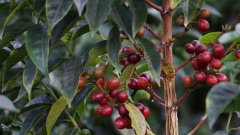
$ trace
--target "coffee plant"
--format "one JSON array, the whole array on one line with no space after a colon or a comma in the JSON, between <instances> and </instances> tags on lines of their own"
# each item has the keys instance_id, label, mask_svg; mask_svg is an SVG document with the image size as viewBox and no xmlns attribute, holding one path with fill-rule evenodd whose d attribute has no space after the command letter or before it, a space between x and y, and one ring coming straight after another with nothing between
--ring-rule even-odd
<instances>
[{"instance_id":1,"label":"coffee plant","mask_svg":"<svg viewBox=\"0 0 240 135\"><path fill-rule=\"evenodd\" d=\"M239 10L240 4L238 0L207 1L201 0L5 0L0 2L0 86L1 90L0 99L0 134L5 135L65 135L69 134L74 135L117 135L121 134L128 135L134 134L139 135L180 135L191 135L195 134L204 135L210 134L221 135L240 135L240 129L240 40L240 14Z\"/></svg>"}]
</instances>

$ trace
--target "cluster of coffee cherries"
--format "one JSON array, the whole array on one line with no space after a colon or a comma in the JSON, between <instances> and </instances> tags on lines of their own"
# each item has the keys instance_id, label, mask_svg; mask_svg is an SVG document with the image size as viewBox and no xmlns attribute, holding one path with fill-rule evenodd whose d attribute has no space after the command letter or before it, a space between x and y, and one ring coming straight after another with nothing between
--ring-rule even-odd
<instances>
[{"instance_id":1,"label":"cluster of coffee cherries","mask_svg":"<svg viewBox=\"0 0 240 135\"><path fill-rule=\"evenodd\" d=\"M99 104L100 105L96 107L96 114L103 116L111 116L113 112L114 108L117 109L120 115L120 117L116 118L114 122L115 127L118 129L131 128L131 121L129 115L128 116L129 113L125 107L124 103L128 101L128 94L126 90L119 90L120 82L119 78L115 77L113 77L110 79L105 83L103 78L101 78L97 79L96 83L99 89L96 91L92 93L91 97L92 101L93 101ZM150 109L147 107L140 103L135 103L136 107L140 110L145 118L145 119L149 118L150 114Z\"/></svg>"},{"instance_id":2,"label":"cluster of coffee cherries","mask_svg":"<svg viewBox=\"0 0 240 135\"><path fill-rule=\"evenodd\" d=\"M208 18L210 15L210 13L208 9L206 8L202 8L201 10L200 8L199 17L198 15L199 20L197 20L196 24L197 28L201 31L208 31L210 27L210 25L208 21L205 19ZM181 14L176 20L177 24L183 26L184 24L184 18Z\"/></svg>"},{"instance_id":3,"label":"cluster of coffee cherries","mask_svg":"<svg viewBox=\"0 0 240 135\"><path fill-rule=\"evenodd\" d=\"M144 73L139 76L135 76L128 81L128 87L133 90L142 90L146 89L149 85L150 84L153 82L150 75L145 73Z\"/></svg>"},{"instance_id":4,"label":"cluster of coffee cherries","mask_svg":"<svg viewBox=\"0 0 240 135\"><path fill-rule=\"evenodd\" d=\"M135 64L139 62L141 59L141 55L137 52L135 52L135 51L132 47L128 45L128 46L123 47L123 48L120 52L120 54L126 56L122 59L121 59L120 63L125 67L127 67L131 62L131 64Z\"/></svg>"},{"instance_id":5,"label":"cluster of coffee cherries","mask_svg":"<svg viewBox=\"0 0 240 135\"><path fill-rule=\"evenodd\" d=\"M220 82L226 82L228 81L228 77L224 74L222 73L218 73L212 72L212 71L220 69L222 66L221 58L223 58L225 54L225 50L223 45L221 44L217 44L213 46L211 54L209 51L208 53L208 48L200 43L199 41L195 40L191 42L193 43L189 43L185 45L185 48L187 52L194 55L194 57L191 62L192 66L192 68L196 70L196 71L194 75L194 80L193 78L189 76L185 76L183 80L183 82L184 86L189 87L193 86L195 80L196 83L204 83L206 82L207 84L212 86Z\"/></svg>"}]
</instances>

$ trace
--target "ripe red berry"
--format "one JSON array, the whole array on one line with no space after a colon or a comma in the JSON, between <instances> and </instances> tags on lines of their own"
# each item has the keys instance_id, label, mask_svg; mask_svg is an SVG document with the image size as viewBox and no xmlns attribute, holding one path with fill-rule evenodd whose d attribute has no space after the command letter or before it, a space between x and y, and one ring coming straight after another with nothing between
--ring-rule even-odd
<instances>
[{"instance_id":1,"label":"ripe red berry","mask_svg":"<svg viewBox=\"0 0 240 135\"><path fill-rule=\"evenodd\" d=\"M95 102L100 102L102 100L104 100L102 99L106 96L105 95L104 93L100 91L97 91L93 93L91 97L91 99Z\"/></svg>"},{"instance_id":2,"label":"ripe red berry","mask_svg":"<svg viewBox=\"0 0 240 135\"><path fill-rule=\"evenodd\" d=\"M235 53L235 57L238 59L240 59L240 50L237 50Z\"/></svg>"},{"instance_id":3,"label":"ripe red berry","mask_svg":"<svg viewBox=\"0 0 240 135\"><path fill-rule=\"evenodd\" d=\"M206 51L207 51L208 48L206 46L202 45L198 45L197 47L196 45L195 52L197 55Z\"/></svg>"},{"instance_id":4,"label":"ripe red berry","mask_svg":"<svg viewBox=\"0 0 240 135\"><path fill-rule=\"evenodd\" d=\"M189 76L185 76L183 79L183 85L186 87L192 87L194 82L193 78Z\"/></svg>"},{"instance_id":5,"label":"ripe red berry","mask_svg":"<svg viewBox=\"0 0 240 135\"><path fill-rule=\"evenodd\" d=\"M113 89L109 90L109 93L110 97L115 98L116 98L119 91L116 89Z\"/></svg>"},{"instance_id":6,"label":"ripe red berry","mask_svg":"<svg viewBox=\"0 0 240 135\"><path fill-rule=\"evenodd\" d=\"M97 106L96 111L97 116L98 115L102 115L102 110L103 110L102 106Z\"/></svg>"},{"instance_id":7,"label":"ripe red berry","mask_svg":"<svg viewBox=\"0 0 240 135\"><path fill-rule=\"evenodd\" d=\"M185 45L185 48L186 52L190 53L191 54L195 52L195 47L191 44L189 43Z\"/></svg>"},{"instance_id":8,"label":"ripe red berry","mask_svg":"<svg viewBox=\"0 0 240 135\"><path fill-rule=\"evenodd\" d=\"M107 88L111 89L109 90L113 89L117 89L119 87L120 83L120 82L119 78L115 77L111 78L110 80L108 80L107 84Z\"/></svg>"},{"instance_id":9,"label":"ripe red berry","mask_svg":"<svg viewBox=\"0 0 240 135\"><path fill-rule=\"evenodd\" d=\"M127 95L126 91L119 91L116 98L118 102L123 103L128 100L128 93Z\"/></svg>"},{"instance_id":10,"label":"ripe red berry","mask_svg":"<svg viewBox=\"0 0 240 135\"><path fill-rule=\"evenodd\" d=\"M141 56L139 54L135 53L130 53L132 54L129 54L127 58L130 63L134 64L138 63L141 59Z\"/></svg>"},{"instance_id":11,"label":"ripe red berry","mask_svg":"<svg viewBox=\"0 0 240 135\"><path fill-rule=\"evenodd\" d=\"M129 45L128 45L124 47L123 46L122 53L129 52L133 52L135 50Z\"/></svg>"},{"instance_id":12,"label":"ripe red berry","mask_svg":"<svg viewBox=\"0 0 240 135\"><path fill-rule=\"evenodd\" d=\"M204 83L206 79L206 76L204 72L200 71L196 71L194 75L194 77L197 83Z\"/></svg>"},{"instance_id":13,"label":"ripe red berry","mask_svg":"<svg viewBox=\"0 0 240 135\"><path fill-rule=\"evenodd\" d=\"M200 11L200 13L199 18L200 18L204 19L209 17L210 15L210 13L208 9L206 8L202 8Z\"/></svg>"},{"instance_id":14,"label":"ripe red berry","mask_svg":"<svg viewBox=\"0 0 240 135\"><path fill-rule=\"evenodd\" d=\"M147 79L143 77L139 77L138 79L137 77L137 87L140 89L146 89L148 85L148 80Z\"/></svg>"},{"instance_id":15,"label":"ripe red berry","mask_svg":"<svg viewBox=\"0 0 240 135\"><path fill-rule=\"evenodd\" d=\"M133 90L138 90L137 81L137 79L135 78L131 78L128 82L128 87Z\"/></svg>"},{"instance_id":16,"label":"ripe red berry","mask_svg":"<svg viewBox=\"0 0 240 135\"><path fill-rule=\"evenodd\" d=\"M113 111L113 107L109 105L106 105L102 107L102 115L105 116L110 116L111 115Z\"/></svg>"},{"instance_id":17,"label":"ripe red berry","mask_svg":"<svg viewBox=\"0 0 240 135\"><path fill-rule=\"evenodd\" d=\"M128 111L125 106L126 105L122 104L118 106L118 111L121 116L127 116L128 115Z\"/></svg>"},{"instance_id":18,"label":"ripe red berry","mask_svg":"<svg viewBox=\"0 0 240 135\"><path fill-rule=\"evenodd\" d=\"M145 106L143 112L143 117L144 115L145 119L148 119L150 116L150 112L151 112L149 108Z\"/></svg>"},{"instance_id":19,"label":"ripe red berry","mask_svg":"<svg viewBox=\"0 0 240 135\"><path fill-rule=\"evenodd\" d=\"M98 102L99 104L103 106L108 104L109 100L106 96L102 99L102 100Z\"/></svg>"},{"instance_id":20,"label":"ripe red berry","mask_svg":"<svg viewBox=\"0 0 240 135\"><path fill-rule=\"evenodd\" d=\"M199 19L201 20L198 20L197 24L197 28L201 31L208 31L210 27L210 25L208 21L203 19Z\"/></svg>"},{"instance_id":21,"label":"ripe red berry","mask_svg":"<svg viewBox=\"0 0 240 135\"><path fill-rule=\"evenodd\" d=\"M199 45L201 45L201 44L198 40L194 40L190 43L195 47Z\"/></svg>"},{"instance_id":22,"label":"ripe red berry","mask_svg":"<svg viewBox=\"0 0 240 135\"><path fill-rule=\"evenodd\" d=\"M152 79L150 75L146 73L143 73L139 76L142 77L143 77L147 79L148 83L151 83L152 81Z\"/></svg>"},{"instance_id":23,"label":"ripe red berry","mask_svg":"<svg viewBox=\"0 0 240 135\"><path fill-rule=\"evenodd\" d=\"M126 127L127 129L131 129L132 128L131 123L131 119L127 117L125 117L125 118L127 122Z\"/></svg>"},{"instance_id":24,"label":"ripe red berry","mask_svg":"<svg viewBox=\"0 0 240 135\"><path fill-rule=\"evenodd\" d=\"M208 75L206 78L206 83L211 86L212 86L218 83L218 82L217 78L213 75Z\"/></svg>"},{"instance_id":25,"label":"ripe red berry","mask_svg":"<svg viewBox=\"0 0 240 135\"><path fill-rule=\"evenodd\" d=\"M96 83L103 87L105 83L104 84L104 79L102 78L98 78L100 79L97 79Z\"/></svg>"},{"instance_id":26,"label":"ripe red berry","mask_svg":"<svg viewBox=\"0 0 240 135\"><path fill-rule=\"evenodd\" d=\"M221 73L216 73L215 75L217 78L218 82L228 82L228 78L225 74Z\"/></svg>"},{"instance_id":27,"label":"ripe red berry","mask_svg":"<svg viewBox=\"0 0 240 135\"><path fill-rule=\"evenodd\" d=\"M222 66L222 64L221 60L217 59L212 59L211 63L210 63L212 68L215 69L220 69Z\"/></svg>"},{"instance_id":28,"label":"ripe red berry","mask_svg":"<svg viewBox=\"0 0 240 135\"><path fill-rule=\"evenodd\" d=\"M194 58L191 62L193 69L197 70L201 70L202 68L202 67L198 65L197 58Z\"/></svg>"},{"instance_id":29,"label":"ripe red berry","mask_svg":"<svg viewBox=\"0 0 240 135\"><path fill-rule=\"evenodd\" d=\"M213 53L214 58L220 59L224 56L225 52L225 48L224 47L222 44L218 44L214 46L212 50L212 55Z\"/></svg>"},{"instance_id":30,"label":"ripe red berry","mask_svg":"<svg viewBox=\"0 0 240 135\"><path fill-rule=\"evenodd\" d=\"M208 52L206 51L202 53L197 56L197 61L199 65L204 64L209 64L211 62L212 58L211 54Z\"/></svg>"},{"instance_id":31,"label":"ripe red berry","mask_svg":"<svg viewBox=\"0 0 240 135\"><path fill-rule=\"evenodd\" d=\"M145 106L144 105L140 103L136 103L135 105L142 113L144 110Z\"/></svg>"},{"instance_id":32,"label":"ripe red berry","mask_svg":"<svg viewBox=\"0 0 240 135\"><path fill-rule=\"evenodd\" d=\"M123 129L127 127L127 122L125 118L123 117L119 117L115 119L114 124L115 128L119 129Z\"/></svg>"},{"instance_id":33,"label":"ripe red berry","mask_svg":"<svg viewBox=\"0 0 240 135\"><path fill-rule=\"evenodd\" d=\"M143 27L138 31L137 36L140 37L144 36L145 30Z\"/></svg>"},{"instance_id":34,"label":"ripe red berry","mask_svg":"<svg viewBox=\"0 0 240 135\"><path fill-rule=\"evenodd\" d=\"M127 58L123 58L120 62L124 67L127 67L130 63Z\"/></svg>"}]
</instances>

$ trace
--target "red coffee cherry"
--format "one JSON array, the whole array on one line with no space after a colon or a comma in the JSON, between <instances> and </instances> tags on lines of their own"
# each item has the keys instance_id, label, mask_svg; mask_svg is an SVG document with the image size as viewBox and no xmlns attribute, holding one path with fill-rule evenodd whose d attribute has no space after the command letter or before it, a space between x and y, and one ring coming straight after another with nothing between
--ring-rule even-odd
<instances>
[{"instance_id":1,"label":"red coffee cherry","mask_svg":"<svg viewBox=\"0 0 240 135\"><path fill-rule=\"evenodd\" d=\"M80 76L78 84L78 89L81 89L86 86L87 82L88 82L87 79L82 76Z\"/></svg>"},{"instance_id":2,"label":"red coffee cherry","mask_svg":"<svg viewBox=\"0 0 240 135\"><path fill-rule=\"evenodd\" d=\"M228 82L228 78L225 74L221 73L216 73L215 75L219 83L220 82Z\"/></svg>"},{"instance_id":3,"label":"red coffee cherry","mask_svg":"<svg viewBox=\"0 0 240 135\"><path fill-rule=\"evenodd\" d=\"M129 113L124 104L122 104L118 106L118 111L121 116L128 116L128 112Z\"/></svg>"},{"instance_id":4,"label":"red coffee cherry","mask_svg":"<svg viewBox=\"0 0 240 135\"><path fill-rule=\"evenodd\" d=\"M108 80L107 84L107 88L111 89L109 90L113 89L117 89L119 87L120 83L120 82L119 78L115 77L111 78L110 80Z\"/></svg>"},{"instance_id":5,"label":"red coffee cherry","mask_svg":"<svg viewBox=\"0 0 240 135\"><path fill-rule=\"evenodd\" d=\"M197 58L194 58L191 62L193 69L198 70L202 70L202 68L199 64L198 66Z\"/></svg>"},{"instance_id":6,"label":"red coffee cherry","mask_svg":"<svg viewBox=\"0 0 240 135\"><path fill-rule=\"evenodd\" d=\"M102 106L97 106L96 110L95 110L97 115L102 115L102 110L103 110Z\"/></svg>"},{"instance_id":7,"label":"red coffee cherry","mask_svg":"<svg viewBox=\"0 0 240 135\"><path fill-rule=\"evenodd\" d=\"M128 82L128 87L133 90L138 90L137 82L138 82L136 78L131 78Z\"/></svg>"},{"instance_id":8,"label":"red coffee cherry","mask_svg":"<svg viewBox=\"0 0 240 135\"><path fill-rule=\"evenodd\" d=\"M212 50L212 55L213 53L214 58L220 59L224 56L225 52L225 48L224 47L222 44L218 44L214 46Z\"/></svg>"},{"instance_id":9,"label":"red coffee cherry","mask_svg":"<svg viewBox=\"0 0 240 135\"><path fill-rule=\"evenodd\" d=\"M137 36L140 37L144 36L145 30L143 27L138 31Z\"/></svg>"},{"instance_id":10,"label":"red coffee cherry","mask_svg":"<svg viewBox=\"0 0 240 135\"><path fill-rule=\"evenodd\" d=\"M185 76L183 79L183 85L186 87L192 87L194 82L193 78L189 76Z\"/></svg>"},{"instance_id":11,"label":"red coffee cherry","mask_svg":"<svg viewBox=\"0 0 240 135\"><path fill-rule=\"evenodd\" d=\"M206 8L202 8L200 11L200 13L199 18L200 18L204 19L209 17L210 15L210 13L208 9Z\"/></svg>"},{"instance_id":12,"label":"red coffee cherry","mask_svg":"<svg viewBox=\"0 0 240 135\"><path fill-rule=\"evenodd\" d=\"M201 44L198 40L194 40L190 43L195 47L199 45L201 45Z\"/></svg>"},{"instance_id":13,"label":"red coffee cherry","mask_svg":"<svg viewBox=\"0 0 240 135\"><path fill-rule=\"evenodd\" d=\"M240 59L240 50L237 50L235 53L235 57L238 59Z\"/></svg>"},{"instance_id":14,"label":"red coffee cherry","mask_svg":"<svg viewBox=\"0 0 240 135\"><path fill-rule=\"evenodd\" d=\"M102 115L104 116L108 116L112 115L113 109L113 107L109 105L106 105L102 107Z\"/></svg>"},{"instance_id":15,"label":"red coffee cherry","mask_svg":"<svg viewBox=\"0 0 240 135\"><path fill-rule=\"evenodd\" d=\"M119 117L115 119L114 124L115 128L119 129L123 129L127 127L127 122L125 118L123 117Z\"/></svg>"},{"instance_id":16,"label":"red coffee cherry","mask_svg":"<svg viewBox=\"0 0 240 135\"><path fill-rule=\"evenodd\" d=\"M100 91L97 91L93 93L91 97L92 101L97 102L99 102L104 99L105 95L104 93Z\"/></svg>"},{"instance_id":17,"label":"red coffee cherry","mask_svg":"<svg viewBox=\"0 0 240 135\"><path fill-rule=\"evenodd\" d=\"M197 24L197 28L201 31L208 31L210 27L210 25L208 21L203 19L199 19L201 20L198 20Z\"/></svg>"},{"instance_id":18,"label":"red coffee cherry","mask_svg":"<svg viewBox=\"0 0 240 135\"><path fill-rule=\"evenodd\" d=\"M212 86L218 83L218 82L217 78L213 75L208 75L206 78L206 83L211 86Z\"/></svg>"},{"instance_id":19,"label":"red coffee cherry","mask_svg":"<svg viewBox=\"0 0 240 135\"><path fill-rule=\"evenodd\" d=\"M176 22L178 25L183 26L184 26L184 17L185 16L181 15L177 17Z\"/></svg>"},{"instance_id":20,"label":"red coffee cherry","mask_svg":"<svg viewBox=\"0 0 240 135\"><path fill-rule=\"evenodd\" d=\"M197 83L204 83L206 79L206 76L204 72L200 71L196 71L194 75L194 77Z\"/></svg>"},{"instance_id":21,"label":"red coffee cherry","mask_svg":"<svg viewBox=\"0 0 240 135\"><path fill-rule=\"evenodd\" d=\"M135 53L130 53L132 54L129 54L127 58L130 63L134 64L138 63L141 59L141 56L139 54Z\"/></svg>"},{"instance_id":22,"label":"red coffee cherry","mask_svg":"<svg viewBox=\"0 0 240 135\"><path fill-rule=\"evenodd\" d=\"M220 69L222 66L222 64L221 60L217 59L212 59L211 63L210 63L212 68L215 69Z\"/></svg>"},{"instance_id":23,"label":"red coffee cherry","mask_svg":"<svg viewBox=\"0 0 240 135\"><path fill-rule=\"evenodd\" d=\"M127 123L126 126L127 129L131 129L132 128L131 123L131 119L127 117L123 117L125 118Z\"/></svg>"},{"instance_id":24,"label":"red coffee cherry","mask_svg":"<svg viewBox=\"0 0 240 135\"><path fill-rule=\"evenodd\" d=\"M144 105L140 103L136 103L135 105L142 113L144 110L145 106Z\"/></svg>"},{"instance_id":25,"label":"red coffee cherry","mask_svg":"<svg viewBox=\"0 0 240 135\"><path fill-rule=\"evenodd\" d=\"M138 89L146 89L148 85L148 80L147 79L143 77L139 77L138 79L137 77L137 85Z\"/></svg>"},{"instance_id":26,"label":"red coffee cherry","mask_svg":"<svg viewBox=\"0 0 240 135\"><path fill-rule=\"evenodd\" d=\"M199 65L204 64L209 64L211 62L212 58L211 54L208 52L206 51L202 53L197 56L197 60Z\"/></svg>"},{"instance_id":27,"label":"red coffee cherry","mask_svg":"<svg viewBox=\"0 0 240 135\"><path fill-rule=\"evenodd\" d=\"M128 93L127 95L126 91L119 91L116 98L118 102L123 103L128 100Z\"/></svg>"},{"instance_id":28,"label":"red coffee cherry","mask_svg":"<svg viewBox=\"0 0 240 135\"><path fill-rule=\"evenodd\" d=\"M195 52L195 48L192 44L188 43L185 45L185 48L186 52L191 53L189 54L193 54Z\"/></svg>"},{"instance_id":29,"label":"red coffee cherry","mask_svg":"<svg viewBox=\"0 0 240 135\"><path fill-rule=\"evenodd\" d=\"M130 63L127 58L123 58L120 62L124 67L127 67Z\"/></svg>"},{"instance_id":30,"label":"red coffee cherry","mask_svg":"<svg viewBox=\"0 0 240 135\"><path fill-rule=\"evenodd\" d=\"M146 73L143 73L139 76L142 77L143 77L147 79L148 83L151 83L152 81L152 79L150 75Z\"/></svg>"},{"instance_id":31,"label":"red coffee cherry","mask_svg":"<svg viewBox=\"0 0 240 135\"><path fill-rule=\"evenodd\" d=\"M98 79L97 79L96 83L103 87L105 83L104 82L104 78L100 78Z\"/></svg>"},{"instance_id":32,"label":"red coffee cherry","mask_svg":"<svg viewBox=\"0 0 240 135\"><path fill-rule=\"evenodd\" d=\"M203 45L199 45L195 47L195 52L197 55L206 51L207 51L208 48L205 46Z\"/></svg>"},{"instance_id":33,"label":"red coffee cherry","mask_svg":"<svg viewBox=\"0 0 240 135\"><path fill-rule=\"evenodd\" d=\"M133 52L135 50L129 45L128 45L124 47L123 46L122 53L129 52Z\"/></svg>"},{"instance_id":34,"label":"red coffee cherry","mask_svg":"<svg viewBox=\"0 0 240 135\"><path fill-rule=\"evenodd\" d=\"M144 118L145 116L146 121L150 116L150 112L151 112L149 108L145 106L143 112L142 111Z\"/></svg>"},{"instance_id":35,"label":"red coffee cherry","mask_svg":"<svg viewBox=\"0 0 240 135\"><path fill-rule=\"evenodd\" d=\"M109 90L109 93L110 97L115 98L116 98L119 91L116 89L111 89L113 90Z\"/></svg>"},{"instance_id":36,"label":"red coffee cherry","mask_svg":"<svg viewBox=\"0 0 240 135\"><path fill-rule=\"evenodd\" d=\"M102 100L98 102L99 104L103 106L108 104L109 100L106 96L102 99Z\"/></svg>"}]
</instances>

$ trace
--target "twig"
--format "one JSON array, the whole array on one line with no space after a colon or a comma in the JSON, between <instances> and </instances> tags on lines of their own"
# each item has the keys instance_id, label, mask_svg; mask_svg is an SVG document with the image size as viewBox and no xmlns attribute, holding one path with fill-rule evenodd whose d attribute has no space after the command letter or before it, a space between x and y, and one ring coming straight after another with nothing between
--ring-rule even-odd
<instances>
[{"instance_id":1,"label":"twig","mask_svg":"<svg viewBox=\"0 0 240 135\"><path fill-rule=\"evenodd\" d=\"M185 101L185 100L192 92L195 88L196 88L197 84L194 84L194 86L190 88L185 92L183 96L178 99L174 104L174 106L178 106Z\"/></svg>"},{"instance_id":2,"label":"twig","mask_svg":"<svg viewBox=\"0 0 240 135\"><path fill-rule=\"evenodd\" d=\"M226 126L226 130L230 129L229 128L232 117L232 112L230 112L229 115L228 120Z\"/></svg>"},{"instance_id":3,"label":"twig","mask_svg":"<svg viewBox=\"0 0 240 135\"><path fill-rule=\"evenodd\" d=\"M225 56L231 52L239 42L240 41L236 41L232 43L228 48L225 53Z\"/></svg>"},{"instance_id":4,"label":"twig","mask_svg":"<svg viewBox=\"0 0 240 135\"><path fill-rule=\"evenodd\" d=\"M165 101L160 97L151 89L150 88L146 90L153 98L159 102L159 104L163 105L164 107L165 105Z\"/></svg>"},{"instance_id":5,"label":"twig","mask_svg":"<svg viewBox=\"0 0 240 135\"><path fill-rule=\"evenodd\" d=\"M192 62L190 61L196 57L197 56L193 57L192 57L183 62L175 68L175 74L177 72L190 62Z\"/></svg>"},{"instance_id":6,"label":"twig","mask_svg":"<svg viewBox=\"0 0 240 135\"><path fill-rule=\"evenodd\" d=\"M154 32L148 24L145 24L145 26L146 30L150 32L153 36L161 42L161 38Z\"/></svg>"},{"instance_id":7,"label":"twig","mask_svg":"<svg viewBox=\"0 0 240 135\"><path fill-rule=\"evenodd\" d=\"M208 116L205 114L200 120L197 124L192 130L192 131L187 134L188 135L193 135L200 127L206 120Z\"/></svg>"},{"instance_id":8,"label":"twig","mask_svg":"<svg viewBox=\"0 0 240 135\"><path fill-rule=\"evenodd\" d=\"M144 0L146 4L147 4L151 7L162 13L163 11L162 7L155 4L149 0Z\"/></svg>"}]
</instances>

